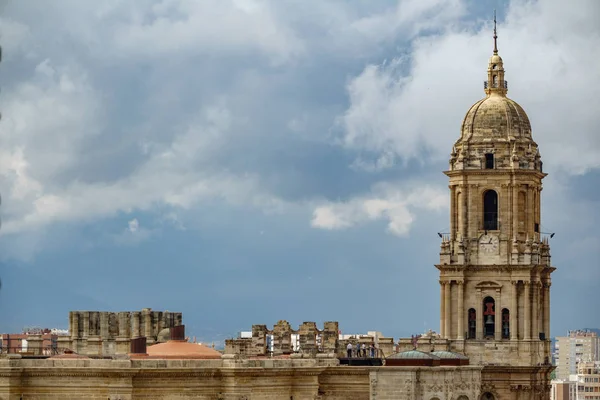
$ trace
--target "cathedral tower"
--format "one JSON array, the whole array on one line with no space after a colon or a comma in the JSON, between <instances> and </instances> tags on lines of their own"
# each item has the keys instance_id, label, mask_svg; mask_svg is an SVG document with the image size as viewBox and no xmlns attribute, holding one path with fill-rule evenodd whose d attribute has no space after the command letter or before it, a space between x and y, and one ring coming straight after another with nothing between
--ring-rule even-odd
<instances>
[{"instance_id":1,"label":"cathedral tower","mask_svg":"<svg viewBox=\"0 0 600 400\"><path fill-rule=\"evenodd\" d=\"M477 102L468 110L461 127L461 135L452 148L448 171L450 194L450 231L442 235L439 269L441 290L440 323L441 336L446 339L451 349L466 354L473 364L523 366L547 365L550 359L550 276L554 269L550 263L549 237L540 230L541 217L540 208L542 180L545 176L538 147L532 136L531 126L527 115L521 106L507 97L508 87L502 58L498 55L496 29L494 26L494 51L488 62L487 79L484 83L485 98Z\"/></svg>"}]
</instances>

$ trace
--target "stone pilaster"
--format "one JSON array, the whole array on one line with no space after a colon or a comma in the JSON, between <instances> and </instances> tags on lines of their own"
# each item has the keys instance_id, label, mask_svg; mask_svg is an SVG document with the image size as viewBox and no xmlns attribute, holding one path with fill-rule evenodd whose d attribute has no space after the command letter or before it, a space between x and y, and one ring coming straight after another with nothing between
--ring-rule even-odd
<instances>
[{"instance_id":1,"label":"stone pilaster","mask_svg":"<svg viewBox=\"0 0 600 400\"><path fill-rule=\"evenodd\" d=\"M531 286L529 281L525 281L523 284L524 292L523 290L524 304L524 340L531 340Z\"/></svg>"},{"instance_id":2,"label":"stone pilaster","mask_svg":"<svg viewBox=\"0 0 600 400\"><path fill-rule=\"evenodd\" d=\"M550 289L551 283L546 283L544 286L544 332L547 339L551 338L550 337Z\"/></svg>"},{"instance_id":3,"label":"stone pilaster","mask_svg":"<svg viewBox=\"0 0 600 400\"><path fill-rule=\"evenodd\" d=\"M531 288L532 290L532 332L531 334L533 339L539 339L539 329L540 325L539 316L539 303L540 305L539 296L539 282L532 282Z\"/></svg>"},{"instance_id":4,"label":"stone pilaster","mask_svg":"<svg viewBox=\"0 0 600 400\"><path fill-rule=\"evenodd\" d=\"M128 332L129 322L129 313L127 312L119 312L118 315L119 337L122 338L128 338L129 336Z\"/></svg>"},{"instance_id":5,"label":"stone pilaster","mask_svg":"<svg viewBox=\"0 0 600 400\"><path fill-rule=\"evenodd\" d=\"M440 333L441 337L445 338L445 286L445 282L441 281L439 281L440 285Z\"/></svg>"},{"instance_id":6,"label":"stone pilaster","mask_svg":"<svg viewBox=\"0 0 600 400\"><path fill-rule=\"evenodd\" d=\"M452 323L451 294L451 290L452 286L451 282L445 282L445 301L444 299L445 307L445 338L452 338Z\"/></svg>"},{"instance_id":7,"label":"stone pilaster","mask_svg":"<svg viewBox=\"0 0 600 400\"><path fill-rule=\"evenodd\" d=\"M483 301L481 289L477 289L477 295L476 300L477 298L476 313L476 339L480 339L479 340L483 339Z\"/></svg>"},{"instance_id":8,"label":"stone pilaster","mask_svg":"<svg viewBox=\"0 0 600 400\"><path fill-rule=\"evenodd\" d=\"M464 334L466 330L464 320L464 316L466 312L464 308L464 281L458 281L457 284L458 293L457 294L458 298L457 305L458 309L457 310L457 339L461 340L464 339Z\"/></svg>"},{"instance_id":9,"label":"stone pilaster","mask_svg":"<svg viewBox=\"0 0 600 400\"><path fill-rule=\"evenodd\" d=\"M135 311L131 313L132 322L131 320L132 327L131 334L131 338L136 338L141 337L140 326L140 314L142 314L138 311Z\"/></svg>"},{"instance_id":10,"label":"stone pilaster","mask_svg":"<svg viewBox=\"0 0 600 400\"><path fill-rule=\"evenodd\" d=\"M457 225L457 216L456 193L456 186L452 185L450 188L450 198L451 202L450 207L451 219L450 226L451 224L450 231L450 240L452 243L456 239Z\"/></svg>"},{"instance_id":11,"label":"stone pilaster","mask_svg":"<svg viewBox=\"0 0 600 400\"><path fill-rule=\"evenodd\" d=\"M90 312L88 311L84 311L83 314L83 339L87 339L89 335L90 321Z\"/></svg>"},{"instance_id":12,"label":"stone pilaster","mask_svg":"<svg viewBox=\"0 0 600 400\"><path fill-rule=\"evenodd\" d=\"M73 311L72 313L71 311L72 317L72 324L70 328L70 330L71 336L74 340L78 338L79 330L79 319L80 315L77 311Z\"/></svg>"},{"instance_id":13,"label":"stone pilaster","mask_svg":"<svg viewBox=\"0 0 600 400\"><path fill-rule=\"evenodd\" d=\"M101 312L100 315L100 335L103 341L109 339L109 317L108 312Z\"/></svg>"},{"instance_id":14,"label":"stone pilaster","mask_svg":"<svg viewBox=\"0 0 600 400\"><path fill-rule=\"evenodd\" d=\"M512 281L511 307L509 311L510 321L510 340L518 340L518 322L517 324L518 318L518 281Z\"/></svg>"},{"instance_id":15,"label":"stone pilaster","mask_svg":"<svg viewBox=\"0 0 600 400\"><path fill-rule=\"evenodd\" d=\"M495 309L495 313L494 317L495 321L494 327L495 329L494 336L495 340L502 340L502 304L501 293L500 289L496 289Z\"/></svg>"}]
</instances>

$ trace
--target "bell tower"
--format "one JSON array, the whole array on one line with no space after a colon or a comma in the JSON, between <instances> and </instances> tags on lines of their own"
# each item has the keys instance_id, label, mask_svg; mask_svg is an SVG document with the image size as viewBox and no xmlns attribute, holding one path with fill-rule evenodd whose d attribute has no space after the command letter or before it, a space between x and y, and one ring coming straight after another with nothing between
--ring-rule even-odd
<instances>
[{"instance_id":1,"label":"bell tower","mask_svg":"<svg viewBox=\"0 0 600 400\"><path fill-rule=\"evenodd\" d=\"M436 266L440 272L440 334L448 343L451 350L466 354L473 364L523 366L546 365L550 359L550 275L556 269L551 266L549 236L540 231L541 217L540 212L542 181L545 176L538 147L532 137L531 126L527 115L521 106L507 97L508 87L502 58L498 54L496 28L494 20L494 51L488 62L487 79L484 83L485 97L469 109L462 123L460 137L452 148L447 175L449 179L450 199L450 230L442 235L440 262Z\"/></svg>"}]
</instances>

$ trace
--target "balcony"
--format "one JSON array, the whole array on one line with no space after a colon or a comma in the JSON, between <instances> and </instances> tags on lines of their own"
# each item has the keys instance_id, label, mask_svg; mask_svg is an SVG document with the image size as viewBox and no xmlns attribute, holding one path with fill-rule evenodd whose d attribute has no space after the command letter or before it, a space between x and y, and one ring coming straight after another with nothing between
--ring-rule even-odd
<instances>
[{"instance_id":1,"label":"balcony","mask_svg":"<svg viewBox=\"0 0 600 400\"><path fill-rule=\"evenodd\" d=\"M490 87L488 80L484 81L484 89L493 88L498 88L500 87L497 82L493 84ZM507 81L505 80L503 81L504 85L503 84L502 88L507 89L508 87Z\"/></svg>"}]
</instances>

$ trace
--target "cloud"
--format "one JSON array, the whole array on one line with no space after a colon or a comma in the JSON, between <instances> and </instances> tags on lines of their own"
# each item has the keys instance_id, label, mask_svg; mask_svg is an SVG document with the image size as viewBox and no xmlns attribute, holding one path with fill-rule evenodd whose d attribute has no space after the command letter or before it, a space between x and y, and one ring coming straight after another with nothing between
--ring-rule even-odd
<instances>
[{"instance_id":1,"label":"cloud","mask_svg":"<svg viewBox=\"0 0 600 400\"><path fill-rule=\"evenodd\" d=\"M399 189L400 185L396 183L379 183L373 187L370 195L352 198L347 201L329 203L318 206L314 209L311 225L316 228L332 230L343 229L376 220L387 220L387 231L398 236L407 236L416 218L415 212L424 210L437 211L447 208L447 193L437 188L428 186Z\"/></svg>"},{"instance_id":2,"label":"cloud","mask_svg":"<svg viewBox=\"0 0 600 400\"><path fill-rule=\"evenodd\" d=\"M131 233L134 233L138 231L139 229L139 223L136 217L128 222L128 228Z\"/></svg>"},{"instance_id":3,"label":"cloud","mask_svg":"<svg viewBox=\"0 0 600 400\"><path fill-rule=\"evenodd\" d=\"M349 81L347 88L350 105L337 121L341 129L340 143L349 148L387 154L391 151L405 161L413 159L422 161L446 159L454 140L459 137L460 122L470 105L484 96L482 83L492 48L490 21L475 30L465 30L463 26L449 25L442 34L421 37L414 40L410 54L377 64L367 65L360 74ZM600 141L596 133L600 118L594 106L598 95L597 87L589 83L600 81L600 70L588 67L600 63L598 53L588 51L600 40L600 32L594 16L600 12L600 5L593 1L583 2L577 11L569 11L569 17L565 19L558 1L531 2L512 1L505 22L499 24L499 48L505 64L510 96L524 107L532 121L534 138L541 144L542 156L556 168L575 174L600 167Z\"/></svg>"},{"instance_id":4,"label":"cloud","mask_svg":"<svg viewBox=\"0 0 600 400\"><path fill-rule=\"evenodd\" d=\"M156 229L148 229L140 226L140 222L137 218L133 218L127 222L127 228L123 229L119 234L112 235L112 242L120 246L134 246L139 244L149 239L160 232Z\"/></svg>"}]
</instances>

